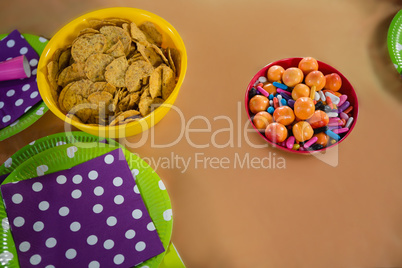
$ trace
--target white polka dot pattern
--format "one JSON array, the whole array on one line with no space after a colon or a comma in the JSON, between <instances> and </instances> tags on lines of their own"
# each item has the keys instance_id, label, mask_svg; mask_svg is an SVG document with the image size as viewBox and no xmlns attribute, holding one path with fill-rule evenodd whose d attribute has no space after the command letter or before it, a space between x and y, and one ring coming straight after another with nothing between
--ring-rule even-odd
<instances>
[{"instance_id":1,"label":"white polka dot pattern","mask_svg":"<svg viewBox=\"0 0 402 268\"><path fill-rule=\"evenodd\" d=\"M28 51L28 48L26 47L24 47L20 49L20 53L21 55L25 55Z\"/></svg>"},{"instance_id":2,"label":"white polka dot pattern","mask_svg":"<svg viewBox=\"0 0 402 268\"><path fill-rule=\"evenodd\" d=\"M51 237L47 239L45 243L46 247L50 248L54 248L56 246L57 242L57 240L55 238Z\"/></svg>"},{"instance_id":3,"label":"white polka dot pattern","mask_svg":"<svg viewBox=\"0 0 402 268\"><path fill-rule=\"evenodd\" d=\"M12 197L12 199L13 203L18 204L20 204L23 200L23 198L21 194L14 194Z\"/></svg>"},{"instance_id":4,"label":"white polka dot pattern","mask_svg":"<svg viewBox=\"0 0 402 268\"><path fill-rule=\"evenodd\" d=\"M48 202L47 201L43 201L39 203L38 207L41 211L45 211L50 208L48 207L50 206Z\"/></svg>"},{"instance_id":5,"label":"white polka dot pattern","mask_svg":"<svg viewBox=\"0 0 402 268\"><path fill-rule=\"evenodd\" d=\"M25 241L26 242L22 242L19 246L19 250L22 252L27 252L29 250L31 246L29 242Z\"/></svg>"},{"instance_id":6,"label":"white polka dot pattern","mask_svg":"<svg viewBox=\"0 0 402 268\"><path fill-rule=\"evenodd\" d=\"M87 239L87 243L90 245L94 245L96 244L98 240L97 236L93 235L89 236Z\"/></svg>"},{"instance_id":7,"label":"white polka dot pattern","mask_svg":"<svg viewBox=\"0 0 402 268\"><path fill-rule=\"evenodd\" d=\"M8 45L6 46L10 48L14 47L15 43L15 41L13 40L8 40L6 44Z\"/></svg>"}]
</instances>

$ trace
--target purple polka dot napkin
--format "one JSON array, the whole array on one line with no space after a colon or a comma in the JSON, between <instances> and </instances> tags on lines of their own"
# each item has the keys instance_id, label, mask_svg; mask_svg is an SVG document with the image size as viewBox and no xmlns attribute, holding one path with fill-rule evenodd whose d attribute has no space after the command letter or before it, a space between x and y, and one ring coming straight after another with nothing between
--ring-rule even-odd
<instances>
[{"instance_id":1,"label":"purple polka dot napkin","mask_svg":"<svg viewBox=\"0 0 402 268\"><path fill-rule=\"evenodd\" d=\"M123 154L120 148L93 159L70 169L15 183L6 184L0 187L4 200L13 238L17 249L19 262L21 267L132 267L163 252L164 248L141 197L135 190L136 183L126 161L119 160L119 155Z\"/></svg>"},{"instance_id":2,"label":"purple polka dot napkin","mask_svg":"<svg viewBox=\"0 0 402 268\"><path fill-rule=\"evenodd\" d=\"M32 76L29 78L5 81L0 81L0 129L1 129L13 123L33 106L41 100L38 90L36 80L36 68L39 60L39 56L18 31L15 30L7 36L7 37L0 41L0 61L2 61L22 55L26 56L31 67Z\"/></svg>"}]
</instances>

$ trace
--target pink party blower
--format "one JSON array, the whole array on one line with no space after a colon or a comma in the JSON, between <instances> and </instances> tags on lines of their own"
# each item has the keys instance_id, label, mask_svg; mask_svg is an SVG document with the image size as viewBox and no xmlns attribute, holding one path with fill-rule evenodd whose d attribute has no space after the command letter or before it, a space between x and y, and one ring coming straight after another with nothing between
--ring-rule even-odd
<instances>
[{"instance_id":1,"label":"pink party blower","mask_svg":"<svg viewBox=\"0 0 402 268\"><path fill-rule=\"evenodd\" d=\"M12 80L24 78L29 78L31 75L31 70L27 58L23 55L11 59L6 61L0 62L0 81Z\"/></svg>"}]
</instances>

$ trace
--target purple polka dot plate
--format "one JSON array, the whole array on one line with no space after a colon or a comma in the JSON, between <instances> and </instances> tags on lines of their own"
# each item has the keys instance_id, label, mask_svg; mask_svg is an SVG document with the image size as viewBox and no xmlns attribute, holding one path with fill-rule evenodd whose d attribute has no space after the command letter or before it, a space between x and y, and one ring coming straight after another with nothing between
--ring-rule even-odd
<instances>
[{"instance_id":1,"label":"purple polka dot plate","mask_svg":"<svg viewBox=\"0 0 402 268\"><path fill-rule=\"evenodd\" d=\"M4 140L18 133L27 128L41 118L48 109L44 102L40 101L31 106L23 99L17 97L19 88L14 88L6 91L6 98L18 98L11 102L18 108L23 109L23 114L17 118L13 118L7 114L1 117L2 123L7 124L7 126L0 129L0 141ZM44 38L30 34L22 34L21 37L25 39L38 55L40 55L47 44L48 40ZM33 88L28 88L32 85L36 87L36 67L39 61L35 58L32 58L29 62L31 67L32 75L30 79L34 82L32 83L21 83L21 92L27 92ZM12 48L16 47L18 43L11 39L6 42L6 48ZM37 90L31 93L30 98L36 99L41 97L36 94ZM0 99L0 109L5 109L8 107L5 107L6 102ZM27 50L23 46L19 51L20 54L27 54ZM0 34L0 40L1 40L9 36L8 34ZM11 81L4 81L5 85Z\"/></svg>"}]
</instances>

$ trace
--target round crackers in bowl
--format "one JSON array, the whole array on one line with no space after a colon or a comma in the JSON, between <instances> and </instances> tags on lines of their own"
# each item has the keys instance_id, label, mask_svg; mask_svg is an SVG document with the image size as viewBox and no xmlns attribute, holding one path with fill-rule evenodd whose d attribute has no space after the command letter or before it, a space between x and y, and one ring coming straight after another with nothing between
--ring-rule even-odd
<instances>
[{"instance_id":1,"label":"round crackers in bowl","mask_svg":"<svg viewBox=\"0 0 402 268\"><path fill-rule=\"evenodd\" d=\"M108 8L86 14L74 20L62 28L50 41L39 63L38 82L40 92L47 106L60 118L82 130L95 135L110 137L121 137L135 135L156 124L170 109L176 98L185 75L187 64L187 56L183 41L178 33L168 22L149 12L133 8Z\"/></svg>"}]
</instances>

